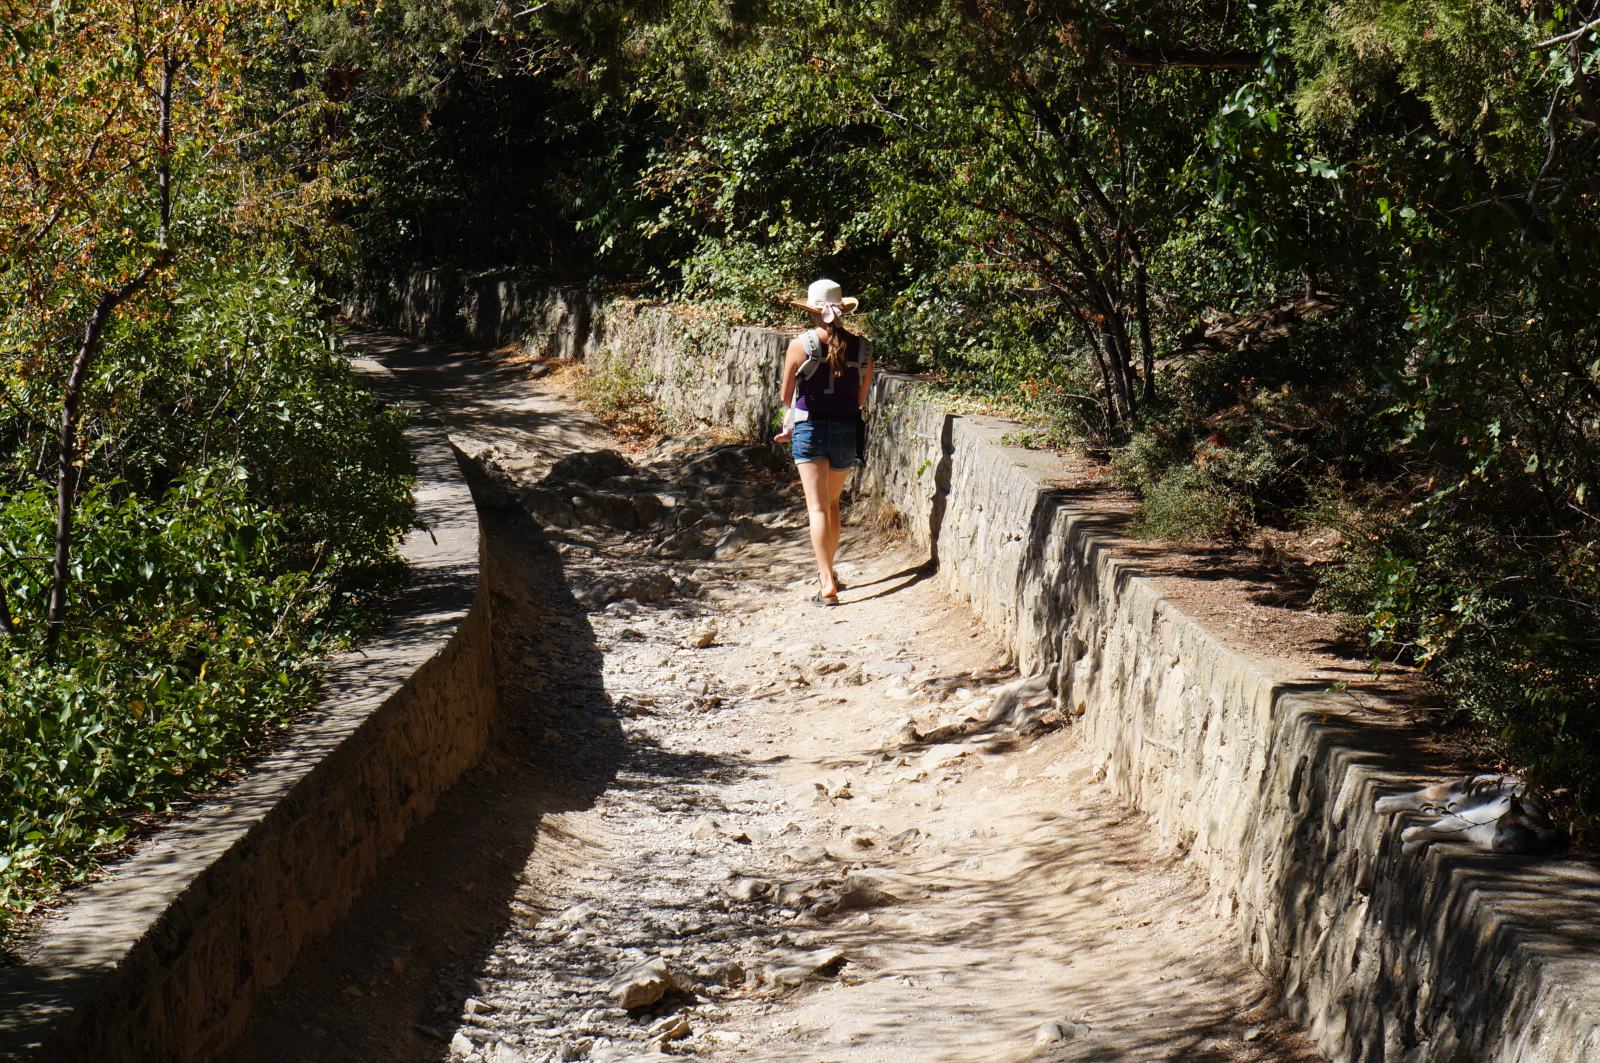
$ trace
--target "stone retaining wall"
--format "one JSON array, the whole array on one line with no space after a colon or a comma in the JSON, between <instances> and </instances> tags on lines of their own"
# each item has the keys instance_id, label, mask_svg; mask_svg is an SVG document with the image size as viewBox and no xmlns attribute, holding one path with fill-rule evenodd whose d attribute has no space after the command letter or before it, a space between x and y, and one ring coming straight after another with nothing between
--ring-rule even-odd
<instances>
[{"instance_id":1,"label":"stone retaining wall","mask_svg":"<svg viewBox=\"0 0 1600 1063\"><path fill-rule=\"evenodd\" d=\"M330 663L317 707L294 725L286 742L246 776L148 844L50 920L25 965L0 969L0 1058L139 1063L212 1059L242 1030L255 995L287 975L302 946L331 929L379 867L459 776L482 756L497 715L487 594L479 592L479 532L475 509L441 424L425 415L414 417L406 433L419 469L415 500L426 529L410 533L400 550L414 574L392 625L382 636ZM357 367L398 398L403 391L376 362Z\"/></svg>"},{"instance_id":2,"label":"stone retaining wall","mask_svg":"<svg viewBox=\"0 0 1600 1063\"><path fill-rule=\"evenodd\" d=\"M1261 660L1239 651L1177 606L1125 555L1099 513L1054 486L1052 457L1004 445L1006 422L945 414L910 379L882 373L877 381L871 454L856 491L899 513L909 534L935 558L940 582L969 605L1010 648L1021 670L1045 680L1105 762L1108 780L1208 879L1214 912L1234 920L1251 961L1282 986L1282 1002L1332 1059L1573 1063L1600 1055L1600 871L1577 861L1525 862L1442 845L1416 857L1399 852L1399 821L1372 813L1376 796L1420 784L1431 762L1394 703L1329 694L1329 679L1281 660ZM394 327L423 318L450 335L523 343L536 353L621 363L649 380L658 402L681 417L759 435L777 409L777 367L786 337L758 329L723 329L721 344L668 309L570 291L520 289L491 316L449 302L449 285L428 274L386 289L411 317L362 314L369 323ZM521 304L538 310L521 320L510 309Z\"/></svg>"}]
</instances>

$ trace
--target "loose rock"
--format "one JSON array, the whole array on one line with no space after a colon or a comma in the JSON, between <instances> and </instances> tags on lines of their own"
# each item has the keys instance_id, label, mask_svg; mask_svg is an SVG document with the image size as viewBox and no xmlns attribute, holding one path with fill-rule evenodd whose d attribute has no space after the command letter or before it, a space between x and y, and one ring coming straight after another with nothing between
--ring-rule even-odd
<instances>
[{"instance_id":1,"label":"loose rock","mask_svg":"<svg viewBox=\"0 0 1600 1063\"><path fill-rule=\"evenodd\" d=\"M715 626L707 625L696 630L687 637L681 644L682 648L693 649L707 648L715 643L719 632Z\"/></svg>"},{"instance_id":2,"label":"loose rock","mask_svg":"<svg viewBox=\"0 0 1600 1063\"><path fill-rule=\"evenodd\" d=\"M836 973L846 962L845 953L837 947L808 953L796 952L785 954L768 966L764 974L764 980L769 984L777 986L788 986L797 985L814 976L821 976Z\"/></svg>"},{"instance_id":3,"label":"loose rock","mask_svg":"<svg viewBox=\"0 0 1600 1063\"><path fill-rule=\"evenodd\" d=\"M1036 1032L1034 1042L1036 1046L1045 1046L1079 1038L1088 1034L1089 1026L1085 1023L1069 1020L1050 1020L1041 1025Z\"/></svg>"},{"instance_id":4,"label":"loose rock","mask_svg":"<svg viewBox=\"0 0 1600 1063\"><path fill-rule=\"evenodd\" d=\"M611 981L607 994L624 1010L634 1010L651 1005L661 1000L667 993L677 989L678 984L664 959L657 957L618 972Z\"/></svg>"},{"instance_id":5,"label":"loose rock","mask_svg":"<svg viewBox=\"0 0 1600 1063\"><path fill-rule=\"evenodd\" d=\"M734 899L744 902L751 902L769 895L772 891L772 885L759 879L740 877L731 881L726 888L728 895Z\"/></svg>"},{"instance_id":6,"label":"loose rock","mask_svg":"<svg viewBox=\"0 0 1600 1063\"><path fill-rule=\"evenodd\" d=\"M690 1036L691 1032L691 1025L687 1014L681 1013L666 1017L651 1027L648 1033L650 1039L662 1044L675 1040Z\"/></svg>"}]
</instances>

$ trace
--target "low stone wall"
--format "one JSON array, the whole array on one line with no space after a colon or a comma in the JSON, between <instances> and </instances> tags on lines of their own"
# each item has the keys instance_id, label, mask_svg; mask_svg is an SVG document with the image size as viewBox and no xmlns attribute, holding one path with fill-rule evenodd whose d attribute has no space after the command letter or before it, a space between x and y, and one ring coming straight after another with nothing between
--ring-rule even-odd
<instances>
[{"instance_id":1,"label":"low stone wall","mask_svg":"<svg viewBox=\"0 0 1600 1063\"><path fill-rule=\"evenodd\" d=\"M1163 842L1182 851L1208 880L1214 911L1240 926L1242 950L1282 987L1282 1002L1332 1059L1572 1062L1600 1057L1600 871L1577 861L1525 862L1446 845L1412 857L1399 852L1399 819L1372 813L1375 797L1420 784L1432 760L1381 693L1357 699L1329 693L1330 680L1307 664L1253 658L1180 609L1124 551L1102 514L1055 486L1052 456L1004 445L1008 424L990 418L949 415L919 395L917 381L883 373L876 382L871 454L856 491L899 513L908 532L935 560L940 583L964 600L1010 648L1021 671L1044 678L1105 762L1108 782L1146 814ZM544 297L518 296L540 310L528 319L499 318L494 334L543 354L622 362L647 378L658 401L680 417L760 435L777 407L777 370L785 336L760 330L723 330L720 346L667 309L554 289ZM414 278L393 287L412 303L424 289ZM429 318L465 320L461 312L437 303ZM405 320L379 315L369 323L404 328Z\"/></svg>"},{"instance_id":2,"label":"low stone wall","mask_svg":"<svg viewBox=\"0 0 1600 1063\"><path fill-rule=\"evenodd\" d=\"M1106 765L1108 782L1149 817L1158 835L1207 877L1215 913L1235 919L1252 962L1282 985L1282 1003L1332 1059L1572 1061L1600 1056L1600 874L1577 863L1529 863L1445 846L1418 857L1400 853L1399 820L1372 812L1378 795L1415 787L1428 761L1397 702L1329 695L1330 679L1239 651L1169 600L1133 559L1117 556L1114 535L1052 484L1050 457L1003 445L1006 423L978 417L949 417L913 400L881 409L876 424L885 452L867 469L867 489L887 497L926 545L937 545L940 580L1009 642L1022 672L1044 675Z\"/></svg>"},{"instance_id":3,"label":"low stone wall","mask_svg":"<svg viewBox=\"0 0 1600 1063\"><path fill-rule=\"evenodd\" d=\"M479 529L472 501L442 427L426 414L414 418L406 433L418 466L417 505L425 529L410 533L401 550L414 575L392 625L382 636L330 663L317 707L296 723L279 751L76 897L48 923L26 964L0 970L0 1058L139 1063L212 1059L242 1030L255 995L286 975L303 946L331 929L384 860L454 781L481 757L497 716L487 594L479 593ZM398 398L404 393L375 362L357 367Z\"/></svg>"},{"instance_id":4,"label":"low stone wall","mask_svg":"<svg viewBox=\"0 0 1600 1063\"><path fill-rule=\"evenodd\" d=\"M384 322L386 327L422 338L464 340L490 348L536 335L545 343L570 346L578 337L587 337L590 330L589 315L596 304L594 299L578 289L552 287L498 275L476 275L454 270L419 270L400 280L368 280L358 283L344 301L343 312L356 321Z\"/></svg>"}]
</instances>

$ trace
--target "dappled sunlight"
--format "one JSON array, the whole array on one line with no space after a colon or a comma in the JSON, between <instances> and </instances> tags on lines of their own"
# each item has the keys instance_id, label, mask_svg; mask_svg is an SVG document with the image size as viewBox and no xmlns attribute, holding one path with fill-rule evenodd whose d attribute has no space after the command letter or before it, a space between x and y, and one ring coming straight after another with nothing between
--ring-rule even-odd
<instances>
[{"instance_id":1,"label":"dappled sunlight","mask_svg":"<svg viewBox=\"0 0 1600 1063\"><path fill-rule=\"evenodd\" d=\"M235 1060L317 1057L431 1059L476 1045L533 1058L585 1043L592 1059L643 1044L656 1024L686 1019L673 1046L698 1058L892 1060L1175 1058L1250 1060L1312 1058L1273 1008L1269 989L1239 960L1228 923L1212 918L1202 884L1103 788L1060 714L992 710L1017 677L982 630L928 579L935 567L877 522L846 516L839 608L807 605L817 580L793 473L767 448L677 446L617 455L587 415L549 391L452 348L391 343L378 353L443 409L457 436L482 511L503 728L496 750L413 834L331 940L315 948L258 1014ZM653 955L678 972L681 988L634 1012L608 1004L612 976ZM1049 1020L1063 1023L1061 1039L1035 1045L1034 1031Z\"/></svg>"}]
</instances>

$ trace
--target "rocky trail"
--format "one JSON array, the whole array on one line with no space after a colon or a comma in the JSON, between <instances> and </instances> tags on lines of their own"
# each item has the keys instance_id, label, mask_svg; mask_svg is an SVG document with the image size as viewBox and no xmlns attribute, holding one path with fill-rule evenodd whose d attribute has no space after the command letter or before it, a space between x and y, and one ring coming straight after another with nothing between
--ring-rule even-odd
<instances>
[{"instance_id":1,"label":"rocky trail","mask_svg":"<svg viewBox=\"0 0 1600 1063\"><path fill-rule=\"evenodd\" d=\"M1240 958L1233 929L1210 909L1179 854L1155 849L1139 817L1116 802L1071 728L1013 676L992 640L934 585L922 558L859 509L847 516L840 608L809 607L813 576L793 468L773 449L678 439L629 453L550 378L478 353L369 336L358 338L444 416L465 459L483 517L505 726L488 761L457 786L384 869L336 934L306 953L293 975L259 1004L234 1060L771 1060L830 1061L1306 1060L1319 1058L1272 1004L1273 989Z\"/></svg>"}]
</instances>

